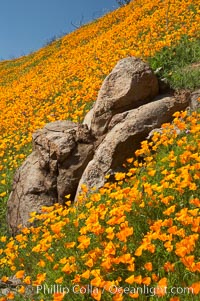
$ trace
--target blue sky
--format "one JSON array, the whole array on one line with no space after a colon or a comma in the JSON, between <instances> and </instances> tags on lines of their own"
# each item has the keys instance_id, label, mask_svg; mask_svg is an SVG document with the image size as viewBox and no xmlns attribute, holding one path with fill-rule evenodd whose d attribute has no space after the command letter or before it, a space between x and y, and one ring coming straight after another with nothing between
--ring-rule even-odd
<instances>
[{"instance_id":1,"label":"blue sky","mask_svg":"<svg viewBox=\"0 0 200 301\"><path fill-rule=\"evenodd\" d=\"M116 0L0 0L0 60L5 59L9 59L27 54L44 46L53 36L57 36L75 30L71 22L76 25L80 25L80 22L85 23L97 18L109 11L113 10L118 7Z\"/></svg>"}]
</instances>

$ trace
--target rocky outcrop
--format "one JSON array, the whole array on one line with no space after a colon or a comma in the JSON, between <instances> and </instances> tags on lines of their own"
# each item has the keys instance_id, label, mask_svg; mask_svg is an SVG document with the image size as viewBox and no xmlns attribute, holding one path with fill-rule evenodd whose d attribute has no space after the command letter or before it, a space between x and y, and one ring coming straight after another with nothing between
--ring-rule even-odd
<instances>
[{"instance_id":1,"label":"rocky outcrop","mask_svg":"<svg viewBox=\"0 0 200 301\"><path fill-rule=\"evenodd\" d=\"M105 80L99 92L97 100L92 108L85 117L83 124L79 124L68 121L58 121L48 124L42 129L33 134L33 152L16 172L13 184L13 189L8 201L8 223L13 234L17 232L18 224L28 225L29 213L33 211L39 212L42 205L49 206L56 202L64 204L66 195L70 194L72 200L77 198L83 183L90 188L94 186L101 187L104 183L105 175L110 172L115 172L126 157L132 156L135 150L140 147L140 142L146 138L151 130L160 127L162 123L171 121L173 112L185 109L188 105L188 97L179 97L158 95L159 85L156 76L146 63L137 58L131 57L120 61ZM195 93L194 100L197 97Z\"/></svg>"},{"instance_id":2,"label":"rocky outcrop","mask_svg":"<svg viewBox=\"0 0 200 301\"><path fill-rule=\"evenodd\" d=\"M31 211L39 212L42 206L49 206L57 202L62 203L66 202L65 195L71 194L72 198L75 196L77 187L82 174L88 163L92 159L94 150L91 136L86 126L77 124L69 121L57 121L47 125L42 129L33 134L33 153L29 155L25 162L17 171L14 178L12 191L8 201L7 220L12 233L16 233L18 225L21 224L24 226L28 224L29 215Z\"/></svg>"},{"instance_id":3,"label":"rocky outcrop","mask_svg":"<svg viewBox=\"0 0 200 301\"><path fill-rule=\"evenodd\" d=\"M121 113L140 106L152 100L158 93L159 87L157 78L149 66L138 58L133 57L129 57L119 61L110 74L106 77L100 90L92 111L89 122L84 121L89 127L96 138L106 133L108 125L112 117L116 114Z\"/></svg>"},{"instance_id":4,"label":"rocky outcrop","mask_svg":"<svg viewBox=\"0 0 200 301\"><path fill-rule=\"evenodd\" d=\"M33 147L37 153L40 167L42 171L48 172L48 177L46 181L46 187L48 191L52 190L56 191L57 199L58 203L63 203L66 195L71 194L72 199L75 195L78 183L83 172L88 163L93 158L93 139L87 127L87 126L67 121L58 121L46 125L42 130L38 130L33 136Z\"/></svg>"},{"instance_id":5,"label":"rocky outcrop","mask_svg":"<svg viewBox=\"0 0 200 301\"><path fill-rule=\"evenodd\" d=\"M90 161L85 170L79 183L76 199L81 190L81 186L83 183L89 188L95 187L98 188L102 186L105 182L105 175L110 172L116 170L118 166L120 166L127 157L133 156L134 152L138 149L140 142L146 138L151 130L155 128L160 127L163 122L168 122L172 120L172 115L177 111L184 109L188 106L188 98L181 102L173 97L163 97L155 101L132 110L114 116L109 125L109 132L97 149L92 160Z\"/></svg>"}]
</instances>

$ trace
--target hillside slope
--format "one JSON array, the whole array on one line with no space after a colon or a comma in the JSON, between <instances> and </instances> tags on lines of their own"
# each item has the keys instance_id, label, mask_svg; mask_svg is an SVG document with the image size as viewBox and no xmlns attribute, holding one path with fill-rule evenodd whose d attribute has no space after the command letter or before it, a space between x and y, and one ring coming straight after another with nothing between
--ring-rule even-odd
<instances>
[{"instance_id":1,"label":"hillside slope","mask_svg":"<svg viewBox=\"0 0 200 301\"><path fill-rule=\"evenodd\" d=\"M127 173L116 173L114 181L109 181L100 189L94 193L88 193L87 187L83 186L83 191L78 204L72 206L67 195L65 207L58 204L50 207L43 207L41 214L32 213L29 221L34 222L34 227L21 229L21 233L10 239L5 236L0 237L0 247L1 285L9 287L9 283L19 283L17 288L10 287L7 297L0 297L0 301L13 299L18 300L69 300L126 301L136 299L142 301L162 300L167 301L199 301L200 287L199 277L200 273L200 247L199 243L200 221L199 209L200 205L200 156L199 152L200 132L200 113L176 112L173 124L165 124L162 128L162 133L155 132L151 141L144 141L141 148L135 154L138 159L128 158L125 163L128 169Z\"/></svg>"},{"instance_id":2,"label":"hillside slope","mask_svg":"<svg viewBox=\"0 0 200 301\"><path fill-rule=\"evenodd\" d=\"M163 125L163 134L155 133L151 142L143 141L141 149L124 163L128 169L128 173L118 173L101 189L92 195L88 194L87 187L83 187L82 203L74 206L66 195L66 208L58 205L43 209L43 214L32 213L31 219L35 227L22 229L21 233L14 238L4 235L0 237L0 301L15 300L39 301L46 300L87 300L117 301L137 299L143 301L152 301L156 300L173 301L199 300L200 286L199 280L200 264L199 242L200 170L199 146L200 136L200 112L176 112L173 124ZM179 43L182 38L186 38L190 41L200 38L200 9L198 0L137 0L85 26L30 55L11 61L0 62L0 108L2 116L0 123L0 199L1 235L5 229L5 210L14 171L31 151L31 134L47 122L63 119L81 121L96 99L98 91L104 78L111 70L119 59L131 55L146 59L153 56L165 46L171 47ZM9 287L10 292L1 292L3 287ZM63 287L69 288L69 293L63 294ZM169 61L173 61L173 54L170 53ZM14 286L17 278L20 285Z\"/></svg>"},{"instance_id":3,"label":"hillside slope","mask_svg":"<svg viewBox=\"0 0 200 301\"><path fill-rule=\"evenodd\" d=\"M129 55L136 55L144 58L152 55L164 46L176 43L185 33L190 37L196 36L199 31L200 18L198 0L193 1L176 0L172 2L159 0L149 1L150 0L141 1L137 0L127 6L119 9L92 23L81 28L33 54L11 61L0 62L0 106L2 117L0 123L0 132L2 136L0 150L0 157L7 159L9 163L6 167L16 167L16 153L23 157L24 146L31 141L31 134L36 128L40 128L47 122L62 119L82 120L85 114L96 99L97 93L104 78L112 69L118 60ZM0 170L4 169L6 164L0 164Z\"/></svg>"}]
</instances>

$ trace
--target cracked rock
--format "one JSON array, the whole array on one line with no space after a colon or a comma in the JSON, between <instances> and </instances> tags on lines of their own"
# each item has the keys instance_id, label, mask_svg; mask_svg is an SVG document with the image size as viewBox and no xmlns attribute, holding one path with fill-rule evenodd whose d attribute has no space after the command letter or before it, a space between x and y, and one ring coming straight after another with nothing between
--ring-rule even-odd
<instances>
[{"instance_id":1,"label":"cracked rock","mask_svg":"<svg viewBox=\"0 0 200 301\"><path fill-rule=\"evenodd\" d=\"M12 233L15 234L18 230L18 225L27 226L30 212L35 211L40 212L42 206L49 206L57 202L62 203L66 202L65 195L70 194L74 198L78 184L84 170L88 163L92 159L93 153L93 140L87 126L78 124L68 121L56 121L56 122L48 124L42 129L36 131L33 135L33 152L16 172L14 179L12 191L8 201L7 220Z\"/></svg>"}]
</instances>

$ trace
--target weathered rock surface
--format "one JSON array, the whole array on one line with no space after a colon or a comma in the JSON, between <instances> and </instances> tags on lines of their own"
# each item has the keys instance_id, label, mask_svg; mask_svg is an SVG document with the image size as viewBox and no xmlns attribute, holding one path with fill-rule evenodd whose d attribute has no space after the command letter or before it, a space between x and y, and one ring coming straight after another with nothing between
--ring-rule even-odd
<instances>
[{"instance_id":1,"label":"weathered rock surface","mask_svg":"<svg viewBox=\"0 0 200 301\"><path fill-rule=\"evenodd\" d=\"M89 187L101 187L104 183L105 175L111 171L115 172L125 158L133 155L135 150L139 148L141 141L146 138L151 130L160 127L162 123L171 121L173 112L185 109L188 105L188 98L185 94L181 97L163 96L157 96L159 87L157 78L148 65L137 58L131 57L120 61L105 80L99 92L97 100L90 112L86 116L82 125L68 121L58 121L48 124L42 129L33 134L33 152L16 172L13 184L13 189L9 198L7 219L12 233L16 234L18 225L28 226L29 212L35 211L39 212L42 205L49 206L57 202L64 204L66 195L70 194L72 200L77 198L82 182ZM192 97L197 98L196 93Z\"/></svg>"},{"instance_id":2,"label":"weathered rock surface","mask_svg":"<svg viewBox=\"0 0 200 301\"><path fill-rule=\"evenodd\" d=\"M94 187L99 188L105 183L105 176L109 171L114 170L123 163L126 157L133 156L135 150L139 147L141 141L145 139L150 131L155 128L160 127L162 123L168 122L172 120L172 116L174 112L187 108L189 100L187 99L181 102L177 99L173 97L163 97L151 103L146 104L138 108L114 116L109 125L109 132L99 146L94 155L93 159L89 163L83 174L78 187L76 199L81 190L81 186L84 182L88 188Z\"/></svg>"},{"instance_id":3,"label":"weathered rock surface","mask_svg":"<svg viewBox=\"0 0 200 301\"><path fill-rule=\"evenodd\" d=\"M39 212L42 205L43 206L50 206L56 201L57 197L56 192L53 188L55 185L54 180L49 177L47 171L46 173L41 171L38 159L38 154L34 151L26 160L22 166L18 170L15 175L13 185L13 190L11 193L8 201L7 216L9 226L13 234L17 232L19 224L26 225L30 217L29 215L31 211ZM52 181L52 189L48 191L46 188L46 182L48 177L49 181L49 187Z\"/></svg>"},{"instance_id":4,"label":"weathered rock surface","mask_svg":"<svg viewBox=\"0 0 200 301\"><path fill-rule=\"evenodd\" d=\"M46 180L46 186L48 190L56 189L57 193L58 203L63 203L65 195L70 194L74 196L76 192L77 185L84 170L93 155L93 147L92 138L89 131L86 126L67 121L58 121L47 125L42 130L38 130L33 136L33 147L37 152L41 169L47 171L50 179L54 179L52 186L52 181Z\"/></svg>"},{"instance_id":5,"label":"weathered rock surface","mask_svg":"<svg viewBox=\"0 0 200 301\"><path fill-rule=\"evenodd\" d=\"M91 125L94 112L94 108L93 108L89 111L88 112L85 117L83 121L83 124L87 125L88 128L91 129Z\"/></svg>"},{"instance_id":6,"label":"weathered rock surface","mask_svg":"<svg viewBox=\"0 0 200 301\"><path fill-rule=\"evenodd\" d=\"M113 70L106 78L99 92L98 97L93 109L91 121L91 127L89 123L87 123L95 137L98 137L106 133L108 124L114 115L140 106L145 103L149 102L157 95L159 90L158 81L156 76L147 64L142 61L141 59L133 57L129 57L119 61Z\"/></svg>"},{"instance_id":7,"label":"weathered rock surface","mask_svg":"<svg viewBox=\"0 0 200 301\"><path fill-rule=\"evenodd\" d=\"M13 233L16 233L18 224L26 225L29 218L29 212L34 211L39 212L41 206L49 206L56 202L65 203L65 195L70 194L74 197L81 176L88 163L92 158L93 154L93 147L92 138L86 126L66 121L58 121L47 125L42 129L33 134L33 152L26 160L16 173L13 185L13 190L8 201L8 211L7 215L9 225Z\"/></svg>"},{"instance_id":8,"label":"weathered rock surface","mask_svg":"<svg viewBox=\"0 0 200 301\"><path fill-rule=\"evenodd\" d=\"M198 110L196 109L200 108L200 89L195 91L191 94L191 101L190 105L192 110Z\"/></svg>"}]
</instances>

